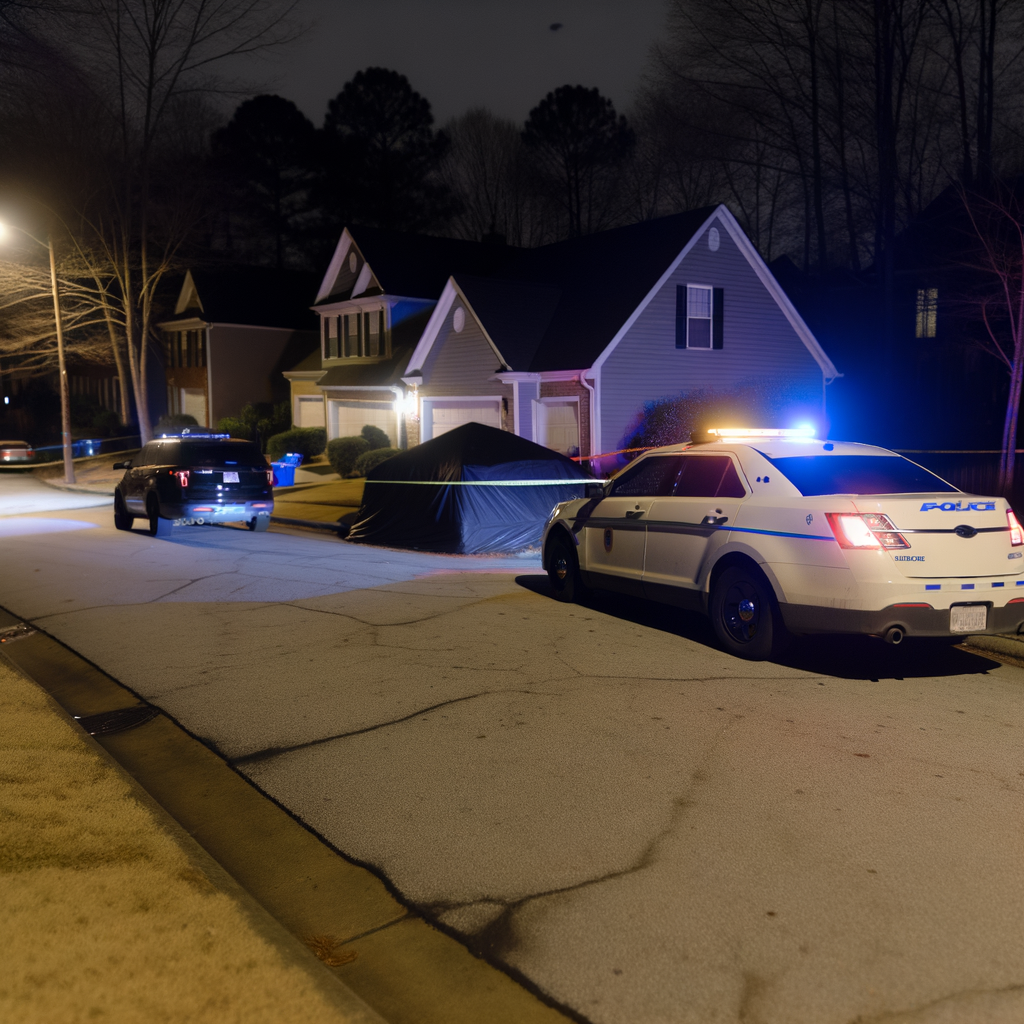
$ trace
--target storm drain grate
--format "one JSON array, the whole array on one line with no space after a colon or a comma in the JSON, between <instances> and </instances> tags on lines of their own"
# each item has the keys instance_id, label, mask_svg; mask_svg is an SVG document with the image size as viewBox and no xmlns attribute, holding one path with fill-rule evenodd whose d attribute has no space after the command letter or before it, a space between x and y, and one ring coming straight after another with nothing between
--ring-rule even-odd
<instances>
[{"instance_id":1,"label":"storm drain grate","mask_svg":"<svg viewBox=\"0 0 1024 1024\"><path fill-rule=\"evenodd\" d=\"M24 622L17 625L0 630L0 643L7 643L30 636L38 631Z\"/></svg>"},{"instance_id":2,"label":"storm drain grate","mask_svg":"<svg viewBox=\"0 0 1024 1024\"><path fill-rule=\"evenodd\" d=\"M149 722L160 713L158 709L150 705L138 705L84 717L74 716L79 724L89 735L98 736L109 735L126 731Z\"/></svg>"}]
</instances>

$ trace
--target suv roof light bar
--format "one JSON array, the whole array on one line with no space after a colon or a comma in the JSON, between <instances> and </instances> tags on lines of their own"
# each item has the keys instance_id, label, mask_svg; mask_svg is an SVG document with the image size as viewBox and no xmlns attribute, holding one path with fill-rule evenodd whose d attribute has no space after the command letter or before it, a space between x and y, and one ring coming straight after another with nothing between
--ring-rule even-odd
<instances>
[{"instance_id":1,"label":"suv roof light bar","mask_svg":"<svg viewBox=\"0 0 1024 1024\"><path fill-rule=\"evenodd\" d=\"M729 438L748 437L775 437L779 438L796 437L806 438L814 436L814 428L810 425L793 428L711 428L706 433L715 437Z\"/></svg>"}]
</instances>

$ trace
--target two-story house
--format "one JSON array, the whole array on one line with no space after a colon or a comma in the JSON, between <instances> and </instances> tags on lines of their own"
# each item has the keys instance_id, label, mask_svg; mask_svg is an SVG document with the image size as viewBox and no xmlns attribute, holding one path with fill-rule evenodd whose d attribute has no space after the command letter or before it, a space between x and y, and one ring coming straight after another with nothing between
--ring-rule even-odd
<instances>
[{"instance_id":1,"label":"two-story house","mask_svg":"<svg viewBox=\"0 0 1024 1024\"><path fill-rule=\"evenodd\" d=\"M400 447L429 439L470 420L509 430L562 452L588 457L621 449L650 401L697 391L721 393L777 383L788 404L779 417L823 418L826 387L837 371L728 209L721 206L659 219L535 249L411 236L361 229L343 234L314 306L321 319L321 364L290 371L294 403L322 401L329 437L358 433L364 423L380 425Z\"/></svg>"}]
</instances>

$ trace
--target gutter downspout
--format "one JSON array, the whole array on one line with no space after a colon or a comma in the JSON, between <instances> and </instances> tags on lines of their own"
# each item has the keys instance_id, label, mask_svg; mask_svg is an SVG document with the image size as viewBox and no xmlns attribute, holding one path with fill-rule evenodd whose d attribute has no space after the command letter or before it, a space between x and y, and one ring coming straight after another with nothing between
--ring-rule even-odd
<instances>
[{"instance_id":1,"label":"gutter downspout","mask_svg":"<svg viewBox=\"0 0 1024 1024\"><path fill-rule=\"evenodd\" d=\"M204 327L205 335L205 342L207 369L207 379L206 426L209 430L213 425L213 400L212 377L212 368L211 323L206 323Z\"/></svg>"},{"instance_id":2,"label":"gutter downspout","mask_svg":"<svg viewBox=\"0 0 1024 1024\"><path fill-rule=\"evenodd\" d=\"M585 376L585 372L581 372L579 378L580 382L588 391L590 395L589 402L590 444L590 451L589 455L592 456L598 452L597 444L596 429L597 424L596 417L596 394L595 387L588 384Z\"/></svg>"}]
</instances>

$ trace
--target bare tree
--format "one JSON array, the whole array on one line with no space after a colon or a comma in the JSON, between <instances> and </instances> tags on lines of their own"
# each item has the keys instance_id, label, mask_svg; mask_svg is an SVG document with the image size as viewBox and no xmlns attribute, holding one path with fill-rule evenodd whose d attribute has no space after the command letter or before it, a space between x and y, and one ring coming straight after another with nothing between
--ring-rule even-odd
<instances>
[{"instance_id":1,"label":"bare tree","mask_svg":"<svg viewBox=\"0 0 1024 1024\"><path fill-rule=\"evenodd\" d=\"M69 18L69 45L82 67L89 67L97 94L105 101L107 131L95 139L89 156L96 173L92 193L79 189L75 204L82 252L99 252L96 278L109 280L108 296L117 303L126 340L128 367L143 441L150 439L147 350L153 331L154 304L160 283L175 263L201 213L199 198L179 176L187 168L179 145L182 125L190 122L199 102L219 87L213 68L226 60L285 42L293 36L286 20L295 4L273 0L82 0L78 17Z\"/></svg>"},{"instance_id":2,"label":"bare tree","mask_svg":"<svg viewBox=\"0 0 1024 1024\"><path fill-rule=\"evenodd\" d=\"M983 326L983 332L974 336L975 343L1002 364L1009 378L1009 388L1004 420L1000 466L1000 487L1005 495L1014 487L1015 452L1017 447L1020 409L1024 380L1024 200L1020 181L1013 183L995 181L985 194L961 188L960 192L973 237L969 255L962 262L962 267L978 283L959 304L969 320Z\"/></svg>"}]
</instances>

